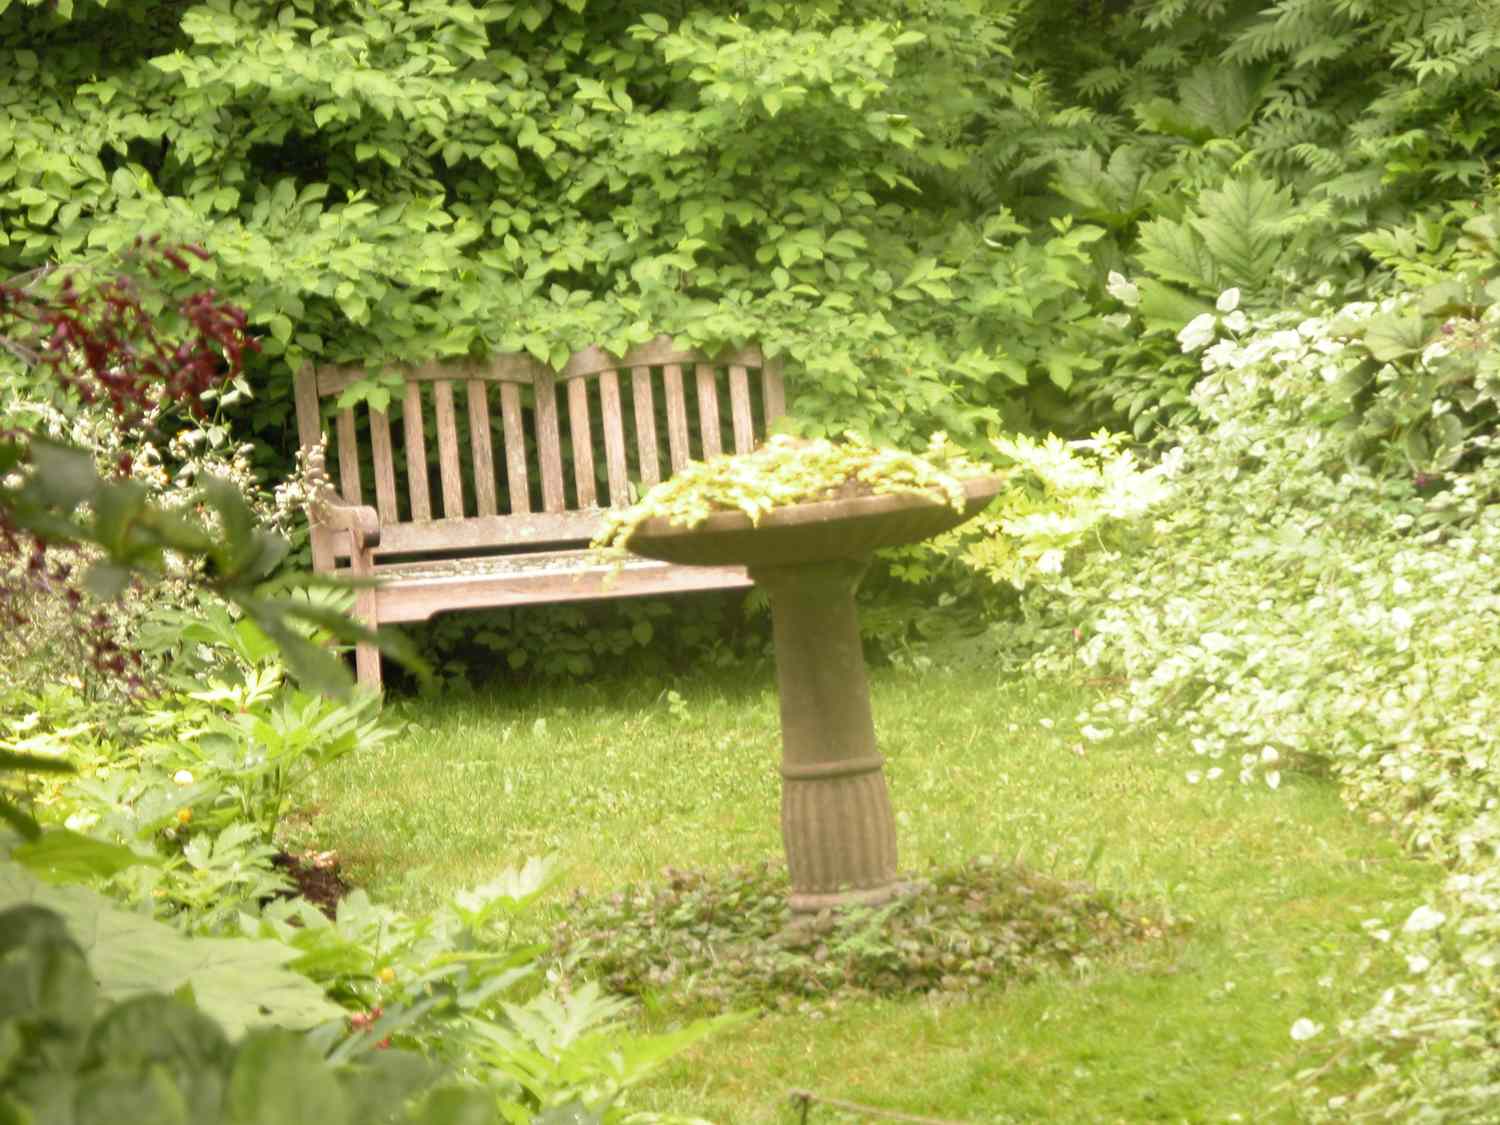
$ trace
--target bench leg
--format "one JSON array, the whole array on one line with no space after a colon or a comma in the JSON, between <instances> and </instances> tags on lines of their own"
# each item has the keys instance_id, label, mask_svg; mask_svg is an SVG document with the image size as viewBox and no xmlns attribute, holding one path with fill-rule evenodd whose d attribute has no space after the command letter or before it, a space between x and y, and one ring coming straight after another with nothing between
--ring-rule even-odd
<instances>
[{"instance_id":1,"label":"bench leg","mask_svg":"<svg viewBox=\"0 0 1500 1125\"><path fill-rule=\"evenodd\" d=\"M362 643L356 645L355 654L356 678L359 686L380 692L382 683L381 653L375 644ZM355 604L355 615L363 625L371 629L378 628L375 590L366 587L356 593ZM356 575L369 576L373 571L369 554L355 553L351 568Z\"/></svg>"},{"instance_id":2,"label":"bench leg","mask_svg":"<svg viewBox=\"0 0 1500 1125\"><path fill-rule=\"evenodd\" d=\"M381 656L379 648L372 644L357 644L355 652L356 674L358 685L380 692L382 681Z\"/></svg>"}]
</instances>

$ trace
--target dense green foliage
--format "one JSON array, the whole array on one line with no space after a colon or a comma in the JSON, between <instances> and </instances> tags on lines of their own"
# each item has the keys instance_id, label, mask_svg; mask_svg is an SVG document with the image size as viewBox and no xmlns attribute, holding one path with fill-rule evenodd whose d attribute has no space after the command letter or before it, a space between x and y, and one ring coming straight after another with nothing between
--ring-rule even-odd
<instances>
[{"instance_id":1,"label":"dense green foliage","mask_svg":"<svg viewBox=\"0 0 1500 1125\"><path fill-rule=\"evenodd\" d=\"M247 422L256 436L285 450L288 369L305 360L379 362L504 350L556 360L592 342L619 349L663 331L704 344L755 339L790 355L800 424L814 432L854 429L908 443L937 427L970 445L988 425L1117 411L1147 424L1183 409L1193 370L1174 359L1169 336L1231 284L1262 308L1311 276L1358 282L1369 262L1355 236L1418 212L1440 223L1440 204L1486 183L1500 120L1492 102L1500 45L1489 4L1328 0L1100 3L826 0L813 4L591 5L585 0L231 3L25 3L0 11L0 105L0 272L121 247L145 230L206 245L217 282L246 306L266 345ZM1121 267L1140 285L1139 324L1113 319L1103 273Z\"/></svg>"},{"instance_id":2,"label":"dense green foliage","mask_svg":"<svg viewBox=\"0 0 1500 1125\"><path fill-rule=\"evenodd\" d=\"M129 435L50 393L0 348L3 424L76 441L98 460L35 442L45 473L0 482L24 501L81 511L125 557L96 570L95 593L120 592L132 567L188 545L251 586L283 550L251 525L275 506L251 481L251 459L279 478L290 468L289 372L304 361L370 363L522 350L551 362L589 343L619 350L664 331L701 345L754 340L786 358L796 425L812 436L849 430L912 449L940 430L979 456L999 431L1119 424L1181 452L1140 473L1109 438L1082 445L1005 439L1005 460L1031 471L1028 487L952 543L901 555L891 572L963 605L1008 615L968 651L981 660L1090 665L1122 688L1082 729L1085 741L1169 721L1192 732L1191 781L1278 786L1293 769L1333 776L1354 806L1455 871L1447 895L1374 938L1403 957L1411 980L1341 1027L1327 1068L1303 1075L1307 1113L1482 1118L1496 1082L1494 739L1496 506L1497 290L1500 23L1493 0L831 0L702 4L552 0L0 1L0 276L60 261L105 261L146 233L207 248L190 269L244 306L264 351L201 429ZM486 959L519 886L466 899L426 919L398 919L361 900L334 924L264 903L277 821L305 771L380 735L356 704L318 704L284 684L256 627L208 618L156 667L223 682L171 687L107 736L80 712L109 692L48 653L84 659L35 612L4 641L32 664L4 686L0 764L74 756L85 777L32 785L43 839L5 842L13 861L62 881L95 881L188 931L254 930L370 1023L503 1086L529 1107L618 1092L599 1074L611 1002L499 1009L517 963ZM642 608L605 623L568 611L481 626L507 664L576 673L667 633ZM156 499L172 490L230 536L168 518ZM134 482L100 475L128 447ZM188 484L215 463L239 486ZM580 1059L556 1052L558 1027L578 1033ZM369 952L394 932L399 965ZM334 610L308 601L307 622L333 624ZM1293 1034L1316 1047L1321 1029L1299 1019ZM382 395L377 372L350 395ZM919 628L953 632L939 612Z\"/></svg>"}]
</instances>

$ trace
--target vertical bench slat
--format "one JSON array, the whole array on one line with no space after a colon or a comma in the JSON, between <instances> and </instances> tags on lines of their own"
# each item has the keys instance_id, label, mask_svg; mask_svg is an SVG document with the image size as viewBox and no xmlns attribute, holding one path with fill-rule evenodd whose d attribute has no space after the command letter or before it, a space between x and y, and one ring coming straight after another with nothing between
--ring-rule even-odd
<instances>
[{"instance_id":1,"label":"vertical bench slat","mask_svg":"<svg viewBox=\"0 0 1500 1125\"><path fill-rule=\"evenodd\" d=\"M317 389L315 368L310 364L303 364L294 377L294 393L300 446L305 450L310 450L323 443L320 406ZM311 528L310 540L314 570L325 573L334 569L335 561L331 532L316 525Z\"/></svg>"},{"instance_id":2,"label":"vertical bench slat","mask_svg":"<svg viewBox=\"0 0 1500 1125\"><path fill-rule=\"evenodd\" d=\"M766 432L769 434L776 421L785 415L785 392L781 369L781 359L765 359L762 368L762 385Z\"/></svg>"},{"instance_id":3,"label":"vertical bench slat","mask_svg":"<svg viewBox=\"0 0 1500 1125\"><path fill-rule=\"evenodd\" d=\"M624 426L617 371L607 370L600 374L601 422L603 426L610 500L611 505L620 506L629 504L628 485L628 473L624 435Z\"/></svg>"},{"instance_id":4,"label":"vertical bench slat","mask_svg":"<svg viewBox=\"0 0 1500 1125\"><path fill-rule=\"evenodd\" d=\"M704 460L721 454L720 424L714 368L710 365L700 364L695 367L698 396L698 408Z\"/></svg>"},{"instance_id":5,"label":"vertical bench slat","mask_svg":"<svg viewBox=\"0 0 1500 1125\"><path fill-rule=\"evenodd\" d=\"M492 516L497 514L496 484L490 426L490 419L485 382L481 380L468 380L466 389L474 485L478 516Z\"/></svg>"},{"instance_id":6,"label":"vertical bench slat","mask_svg":"<svg viewBox=\"0 0 1500 1125\"><path fill-rule=\"evenodd\" d=\"M579 508L598 507L594 476L593 450L586 381L582 377L567 380L568 409L577 504Z\"/></svg>"},{"instance_id":7,"label":"vertical bench slat","mask_svg":"<svg viewBox=\"0 0 1500 1125\"><path fill-rule=\"evenodd\" d=\"M501 386L501 403L507 471L507 480L511 514L528 513L530 509L529 485L520 388L516 383L504 382Z\"/></svg>"},{"instance_id":8,"label":"vertical bench slat","mask_svg":"<svg viewBox=\"0 0 1500 1125\"><path fill-rule=\"evenodd\" d=\"M636 430L638 461L642 481L645 486L650 487L660 482L655 416L650 369L645 367L633 368L631 374Z\"/></svg>"},{"instance_id":9,"label":"vertical bench slat","mask_svg":"<svg viewBox=\"0 0 1500 1125\"><path fill-rule=\"evenodd\" d=\"M735 449L737 455L751 452L755 444L753 417L748 375L745 366L733 365L730 369L730 391Z\"/></svg>"},{"instance_id":10,"label":"vertical bench slat","mask_svg":"<svg viewBox=\"0 0 1500 1125\"><path fill-rule=\"evenodd\" d=\"M353 408L340 410L337 420L340 495L352 504L363 504L358 448Z\"/></svg>"},{"instance_id":11,"label":"vertical bench slat","mask_svg":"<svg viewBox=\"0 0 1500 1125\"><path fill-rule=\"evenodd\" d=\"M458 436L452 382L447 380L438 380L434 386L434 398L444 517L451 519L462 518L464 514L462 482L458 450Z\"/></svg>"},{"instance_id":12,"label":"vertical bench slat","mask_svg":"<svg viewBox=\"0 0 1500 1125\"><path fill-rule=\"evenodd\" d=\"M378 514L382 523L394 523L399 521L396 493L394 465L389 417L385 411L378 411L372 406L369 411L373 469Z\"/></svg>"},{"instance_id":13,"label":"vertical bench slat","mask_svg":"<svg viewBox=\"0 0 1500 1125\"><path fill-rule=\"evenodd\" d=\"M668 364L664 369L664 385L667 402L668 430L670 458L673 472L680 471L690 460L688 424L681 366Z\"/></svg>"},{"instance_id":14,"label":"vertical bench slat","mask_svg":"<svg viewBox=\"0 0 1500 1125\"><path fill-rule=\"evenodd\" d=\"M563 473L555 383L550 374L539 372L535 381L537 449L542 481L543 506L545 511L556 512L565 510L566 503L564 494Z\"/></svg>"},{"instance_id":15,"label":"vertical bench slat","mask_svg":"<svg viewBox=\"0 0 1500 1125\"><path fill-rule=\"evenodd\" d=\"M412 520L431 520L431 513L425 432L420 382L409 382L406 387L403 415L404 445Z\"/></svg>"}]
</instances>

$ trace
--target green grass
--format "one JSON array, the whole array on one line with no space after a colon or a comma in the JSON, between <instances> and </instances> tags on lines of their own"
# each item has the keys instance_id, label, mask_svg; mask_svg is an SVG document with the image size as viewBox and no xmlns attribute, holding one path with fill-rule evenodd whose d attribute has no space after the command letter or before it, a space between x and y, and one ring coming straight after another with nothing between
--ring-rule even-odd
<instances>
[{"instance_id":1,"label":"green grass","mask_svg":"<svg viewBox=\"0 0 1500 1125\"><path fill-rule=\"evenodd\" d=\"M1317 1042L1294 1044L1288 1029L1301 1016L1331 1027L1393 983L1399 970L1360 926L1370 917L1398 923L1442 873L1406 858L1390 838L1346 813L1329 783L1292 778L1279 791L1186 781L1187 754L1170 734L1087 743L1074 718L1093 697L1086 684L1001 682L980 672L914 674L886 671L872 677L876 720L897 815L903 866L914 870L986 853L1103 886L1193 920L1187 938L1131 950L1073 972L971 997L849 1003L819 1019L771 1013L681 1059L638 1096L643 1105L731 1122L799 1121L785 1094L791 1087L916 1114L968 1121L1246 1121L1294 1119L1274 1089L1299 1067L1318 1061ZM720 673L672 685L614 682L398 706L409 731L379 752L349 757L322 776L302 833L339 852L349 876L383 900L414 909L535 853L558 852L569 862L567 883L598 890L654 878L664 865L718 869L779 854L776 702L770 674ZM814 1106L810 1123L856 1120Z\"/></svg>"}]
</instances>

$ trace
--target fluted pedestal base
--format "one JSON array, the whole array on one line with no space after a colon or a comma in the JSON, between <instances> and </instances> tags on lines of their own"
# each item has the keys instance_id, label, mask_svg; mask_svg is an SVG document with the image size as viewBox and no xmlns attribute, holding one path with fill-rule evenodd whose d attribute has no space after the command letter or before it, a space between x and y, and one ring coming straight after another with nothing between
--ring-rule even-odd
<instances>
[{"instance_id":1,"label":"fluted pedestal base","mask_svg":"<svg viewBox=\"0 0 1500 1125\"><path fill-rule=\"evenodd\" d=\"M782 831L792 887L791 908L800 913L829 907L882 902L898 894L895 824L876 743L853 594L868 563L868 559L750 568L751 577L770 594L783 735Z\"/></svg>"}]
</instances>

